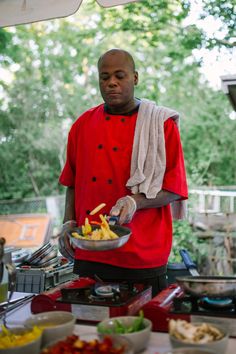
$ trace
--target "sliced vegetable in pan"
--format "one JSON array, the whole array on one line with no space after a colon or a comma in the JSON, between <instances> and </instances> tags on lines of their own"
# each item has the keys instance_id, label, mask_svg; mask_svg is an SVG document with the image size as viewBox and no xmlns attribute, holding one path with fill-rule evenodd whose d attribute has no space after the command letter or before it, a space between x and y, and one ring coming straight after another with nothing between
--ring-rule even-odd
<instances>
[{"instance_id":1,"label":"sliced vegetable in pan","mask_svg":"<svg viewBox=\"0 0 236 354\"><path fill-rule=\"evenodd\" d=\"M98 223L96 221L96 224L98 224L98 228L94 229L92 229L92 227L88 220L88 218L85 219L85 223L82 227L82 235L77 232L72 232L71 235L76 238L78 239L89 240L106 240L115 239L119 238L119 236L111 230L109 225L106 219L106 217L101 214L99 216L102 222Z\"/></svg>"},{"instance_id":2,"label":"sliced vegetable in pan","mask_svg":"<svg viewBox=\"0 0 236 354\"><path fill-rule=\"evenodd\" d=\"M106 206L106 204L104 203L102 203L100 204L90 212L90 215L94 215L100 211L100 210Z\"/></svg>"}]
</instances>

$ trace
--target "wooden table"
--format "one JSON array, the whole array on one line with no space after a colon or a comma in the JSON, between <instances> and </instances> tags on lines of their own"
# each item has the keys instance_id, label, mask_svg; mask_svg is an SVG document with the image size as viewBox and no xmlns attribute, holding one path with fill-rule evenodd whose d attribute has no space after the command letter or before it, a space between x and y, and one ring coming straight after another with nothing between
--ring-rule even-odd
<instances>
[{"instance_id":1,"label":"wooden table","mask_svg":"<svg viewBox=\"0 0 236 354\"><path fill-rule=\"evenodd\" d=\"M145 351L142 352L142 354L162 354L166 352L171 349L171 344L170 346L169 338L167 333L153 332L152 331L150 339L149 344ZM11 326L17 325L18 326L23 323L26 319L32 315L30 308L30 301L28 303L17 309L12 311L7 317L7 324ZM74 333L78 335L86 333L96 333L96 326L90 325L86 325L76 324ZM230 338L229 343L226 354L236 354L236 338ZM18 293L18 297L23 294ZM30 295L25 293L24 293L24 295Z\"/></svg>"}]
</instances>

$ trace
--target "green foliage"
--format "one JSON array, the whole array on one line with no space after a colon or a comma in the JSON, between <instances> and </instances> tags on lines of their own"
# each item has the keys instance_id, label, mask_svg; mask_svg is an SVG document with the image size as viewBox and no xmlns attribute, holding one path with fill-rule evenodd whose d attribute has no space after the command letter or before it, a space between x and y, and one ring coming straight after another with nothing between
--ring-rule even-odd
<instances>
[{"instance_id":1,"label":"green foliage","mask_svg":"<svg viewBox=\"0 0 236 354\"><path fill-rule=\"evenodd\" d=\"M224 34L223 38L216 33L220 31L219 30L211 37L207 39L207 45L209 48L213 48L217 46L222 47L232 48L236 46L236 31L235 27L236 21L236 0L203 0L203 11L201 15L202 20L208 16L212 16L213 18L221 21L221 29Z\"/></svg>"},{"instance_id":2,"label":"green foliage","mask_svg":"<svg viewBox=\"0 0 236 354\"><path fill-rule=\"evenodd\" d=\"M176 108L181 114L181 131L188 175L190 184L235 184L235 166L234 162L235 142L232 132L235 128L235 122L227 119L231 107L222 92L216 92L200 82L199 68L201 64L192 58L192 50L206 44L204 34L195 26L184 26L183 21L189 13L189 1L143 1L109 9L102 8L94 1L90 0L83 3L78 13L67 18L14 27L0 30L0 57L1 65L12 78L8 81L0 76L0 199L18 198L56 194L63 190L58 184L58 178L65 160L65 149L68 130L73 121L85 110L101 102L97 80L96 63L102 52L113 47L123 47L134 55L140 79L136 93L136 97L145 97L164 105ZM227 150L222 147L227 146Z\"/></svg>"},{"instance_id":3,"label":"green foliage","mask_svg":"<svg viewBox=\"0 0 236 354\"><path fill-rule=\"evenodd\" d=\"M197 235L193 230L188 220L175 220L173 223L173 239L172 250L169 259L169 263L178 263L183 261L179 253L180 249L186 249L189 253L192 259L197 262L206 254L206 246L202 240L198 239Z\"/></svg>"},{"instance_id":4,"label":"green foliage","mask_svg":"<svg viewBox=\"0 0 236 354\"><path fill-rule=\"evenodd\" d=\"M0 29L0 53L4 52L6 49L7 45L11 38L10 32L9 34L6 30L5 30L1 28Z\"/></svg>"},{"instance_id":5,"label":"green foliage","mask_svg":"<svg viewBox=\"0 0 236 354\"><path fill-rule=\"evenodd\" d=\"M199 105L201 109L198 115L195 117L194 122L191 122L183 127L183 143L186 147L185 154L188 165L188 172L192 177L192 181L197 185L233 185L235 180L235 161L234 157L236 149L236 141L232 137L231 129L235 129L235 121L230 121L228 117L229 113L228 106L223 93L206 90L204 97L199 97Z\"/></svg>"}]
</instances>

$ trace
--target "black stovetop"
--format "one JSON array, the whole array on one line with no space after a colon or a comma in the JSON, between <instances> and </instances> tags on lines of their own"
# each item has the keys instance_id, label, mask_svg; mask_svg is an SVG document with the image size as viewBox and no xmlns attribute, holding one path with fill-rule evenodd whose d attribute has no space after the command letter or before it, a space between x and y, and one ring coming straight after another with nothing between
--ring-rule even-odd
<instances>
[{"instance_id":1,"label":"black stovetop","mask_svg":"<svg viewBox=\"0 0 236 354\"><path fill-rule=\"evenodd\" d=\"M71 289L69 288L61 289L61 297L56 300L60 302L79 304L92 305L113 306L118 306L126 304L132 302L132 300L140 296L150 290L151 288L142 284L132 284L132 285L125 283L96 283L89 286L84 287L80 288L75 288ZM103 295L99 294L99 289L104 290L102 289L108 287L108 292Z\"/></svg>"},{"instance_id":2,"label":"black stovetop","mask_svg":"<svg viewBox=\"0 0 236 354\"><path fill-rule=\"evenodd\" d=\"M197 297L189 295L173 299L173 308L172 313L176 313L198 315L207 315L223 317L223 316L232 317L236 317L236 297L218 298L211 298L206 296L202 297Z\"/></svg>"}]
</instances>

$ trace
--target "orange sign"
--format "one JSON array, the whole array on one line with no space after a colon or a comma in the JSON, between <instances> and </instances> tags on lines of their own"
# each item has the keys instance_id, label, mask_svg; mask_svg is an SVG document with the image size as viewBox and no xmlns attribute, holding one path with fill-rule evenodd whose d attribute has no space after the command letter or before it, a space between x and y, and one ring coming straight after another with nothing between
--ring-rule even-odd
<instances>
[{"instance_id":1,"label":"orange sign","mask_svg":"<svg viewBox=\"0 0 236 354\"><path fill-rule=\"evenodd\" d=\"M8 215L0 216L0 237L4 237L6 240L6 246L12 246L22 248L28 248L41 247L44 243L48 242L51 235L52 229L51 220L52 222L51 216L47 214L16 214L14 215Z\"/></svg>"}]
</instances>

